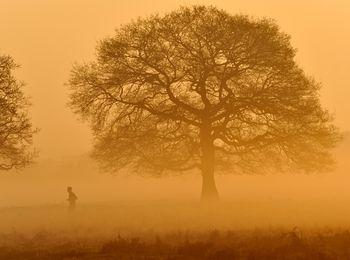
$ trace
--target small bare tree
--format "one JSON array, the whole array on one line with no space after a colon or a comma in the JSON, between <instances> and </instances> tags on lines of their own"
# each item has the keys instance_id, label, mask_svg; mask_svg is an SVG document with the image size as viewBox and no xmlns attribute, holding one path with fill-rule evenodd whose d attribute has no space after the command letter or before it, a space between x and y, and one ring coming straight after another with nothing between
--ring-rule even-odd
<instances>
[{"instance_id":1,"label":"small bare tree","mask_svg":"<svg viewBox=\"0 0 350 260\"><path fill-rule=\"evenodd\" d=\"M90 121L95 137L94 157L107 169L114 171L122 169L142 173L163 174L169 172L186 172L193 169L200 169L203 181L202 199L218 199L213 172L239 173L243 172L256 173L273 169L284 170L290 169L310 171L328 168L333 163L328 149L334 146L339 137L328 112L321 107L318 95L320 85L304 73L294 60L295 52L290 43L290 37L280 31L277 25L269 19L254 19L241 15L234 16L213 7L196 6L189 8L183 8L162 16L156 15L129 23L116 30L115 36L103 40L98 47L97 61L74 67L70 81L72 91L70 104L74 111Z\"/></svg>"},{"instance_id":2,"label":"small bare tree","mask_svg":"<svg viewBox=\"0 0 350 260\"><path fill-rule=\"evenodd\" d=\"M12 58L4 55L0 56L0 170L6 170L22 168L32 161L34 153L31 149L33 134L37 131L33 128L28 116L27 109L29 105L28 99L24 95L22 91L23 83L16 79L13 74L13 70L18 67Z\"/></svg>"}]
</instances>

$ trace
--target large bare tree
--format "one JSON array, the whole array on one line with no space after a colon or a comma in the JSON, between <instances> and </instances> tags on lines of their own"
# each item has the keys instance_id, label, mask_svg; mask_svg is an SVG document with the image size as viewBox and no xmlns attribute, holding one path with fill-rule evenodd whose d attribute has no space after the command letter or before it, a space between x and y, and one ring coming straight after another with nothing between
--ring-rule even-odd
<instances>
[{"instance_id":1,"label":"large bare tree","mask_svg":"<svg viewBox=\"0 0 350 260\"><path fill-rule=\"evenodd\" d=\"M232 15L213 7L195 6L174 11L163 16L156 15L131 22L117 29L115 35L104 40L98 45L96 61L89 64L75 65L69 82L72 90L70 104L73 110L91 123L95 139L94 157L108 170L117 171L123 169L129 171L159 175L171 172L186 172L198 168L202 176L202 199L216 199L218 195L213 172L240 173L256 173L276 169L280 170L307 171L326 169L333 163L328 150L333 147L339 136L328 112L321 107L318 94L320 84L306 75L294 60L295 50L290 43L290 36L280 31L276 23L269 19L255 19L242 15Z\"/></svg>"},{"instance_id":2,"label":"large bare tree","mask_svg":"<svg viewBox=\"0 0 350 260\"><path fill-rule=\"evenodd\" d=\"M18 169L24 167L32 161L34 153L31 147L33 135L36 131L32 126L29 118L27 109L30 104L22 91L23 83L19 81L14 77L13 72L18 66L10 56L0 55L0 170Z\"/></svg>"}]
</instances>

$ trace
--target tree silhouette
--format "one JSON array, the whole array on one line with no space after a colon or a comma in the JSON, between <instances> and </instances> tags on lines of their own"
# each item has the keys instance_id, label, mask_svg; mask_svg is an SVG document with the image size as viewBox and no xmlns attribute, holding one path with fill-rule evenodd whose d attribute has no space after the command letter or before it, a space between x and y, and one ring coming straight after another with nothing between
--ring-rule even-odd
<instances>
[{"instance_id":1,"label":"tree silhouette","mask_svg":"<svg viewBox=\"0 0 350 260\"><path fill-rule=\"evenodd\" d=\"M70 80L71 92L70 105L74 111L90 122L95 136L95 145L93 155L108 170L116 171L123 169L140 173L164 174L170 172L187 172L193 169L200 169L202 177L202 199L218 199L214 176L214 171L228 173L256 173L276 169L280 170L307 171L326 169L333 163L328 149L334 146L339 136L328 112L321 107L318 95L320 84L306 75L294 60L295 50L291 45L289 36L281 32L273 20L265 19L255 19L242 15L234 16L213 7L195 6L177 10L162 16L156 15L129 23L116 30L115 36L104 39L98 46L97 61L87 64L74 66Z\"/></svg>"},{"instance_id":2,"label":"tree silhouette","mask_svg":"<svg viewBox=\"0 0 350 260\"><path fill-rule=\"evenodd\" d=\"M14 168L17 169L25 166L32 161L34 153L30 149L33 135L36 131L32 126L27 113L27 109L29 105L28 99L24 95L22 91L23 83L17 80L13 75L13 70L18 67L12 58L4 55L0 55L0 170L9 170Z\"/></svg>"}]
</instances>

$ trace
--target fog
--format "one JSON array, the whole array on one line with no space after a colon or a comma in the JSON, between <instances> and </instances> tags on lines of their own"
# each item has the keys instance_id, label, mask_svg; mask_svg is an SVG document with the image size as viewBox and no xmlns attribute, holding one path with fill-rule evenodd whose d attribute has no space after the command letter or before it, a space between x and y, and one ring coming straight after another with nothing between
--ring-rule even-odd
<instances>
[{"instance_id":1,"label":"fog","mask_svg":"<svg viewBox=\"0 0 350 260\"><path fill-rule=\"evenodd\" d=\"M35 227L46 226L62 217L66 220L66 186L71 185L78 197L78 211L84 212L80 221L93 225L109 223L108 228L117 224L110 219L123 219L122 223L132 229L154 227L170 229L176 227L176 221L181 221L181 227L231 227L302 225L309 227L318 226L347 226L350 215L350 195L348 191L348 174L350 167L347 156L350 151L350 142L346 133L345 139L335 151L338 161L336 170L330 173L314 174L285 174L273 173L265 175L217 175L217 185L220 193L221 201L210 214L204 213L209 218L203 217L203 207L199 201L201 181L199 174L195 172L185 176L170 176L159 178L138 177L131 175L117 176L101 172L95 163L86 155L41 161L23 171L2 175L0 204L3 208L2 227L8 228L19 225L27 226L36 223ZM146 226L138 222L139 218L149 218ZM201 216L201 222L193 222L189 219ZM90 215L97 216L98 220L95 224ZM49 223L40 218L36 221L37 216L45 217ZM130 223L124 218L135 218ZM216 222L211 222L212 218L216 218ZM32 217L34 222L28 220Z\"/></svg>"},{"instance_id":2,"label":"fog","mask_svg":"<svg viewBox=\"0 0 350 260\"><path fill-rule=\"evenodd\" d=\"M175 220L169 221L169 208L184 205L185 212L179 215L181 226L189 221L194 224L195 213L200 206L199 201L201 181L199 171L186 176L170 176L162 178L150 178L127 175L117 176L101 172L89 155L92 148L92 138L88 125L80 121L67 106L68 98L68 88L65 84L69 77L71 67L76 62L92 60L98 41L112 34L115 28L139 16L144 16L157 12L162 13L187 4L212 4L233 14L242 12L253 16L274 18L283 30L292 36L292 43L298 50L297 59L308 74L312 75L323 84L321 99L324 105L336 115L335 124L345 133L345 140L333 151L338 162L334 172L318 174L287 174L273 173L265 175L217 175L217 184L222 204L217 211L228 221L223 226L259 224L266 225L301 224L318 225L347 225L350 214L349 169L348 155L350 151L349 129L350 91L347 80L348 66L350 62L350 3L346 1L313 1L242 0L190 1L163 1L61 0L0 0L0 52L11 55L21 66L16 75L26 83L25 91L31 98L32 105L31 112L34 125L41 129L35 137L34 145L40 154L33 165L21 171L1 172L0 177L0 207L4 209L0 227L20 226L31 221L40 224L29 208L38 209L39 214L42 207L53 208L44 212L50 216L64 214L66 205L66 187L71 185L78 197L78 209L90 216L104 210L92 212L103 205L112 211L101 213L100 224L111 216L140 216L138 209L142 210L146 221L154 219L154 211L159 210L167 220L157 219L154 225L177 225ZM117 211L115 205L127 205L131 215ZM143 222L139 219L130 217L132 223L139 227ZM42 224L47 225L55 222L48 217ZM28 218L21 218L21 206ZM208 219L202 226L211 227Z\"/></svg>"}]
</instances>

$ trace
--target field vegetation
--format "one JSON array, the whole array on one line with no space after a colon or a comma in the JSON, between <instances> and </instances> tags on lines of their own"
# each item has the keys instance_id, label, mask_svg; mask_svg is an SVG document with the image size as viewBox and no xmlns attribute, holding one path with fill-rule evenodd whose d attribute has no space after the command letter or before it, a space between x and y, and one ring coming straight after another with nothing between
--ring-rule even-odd
<instances>
[{"instance_id":1,"label":"field vegetation","mask_svg":"<svg viewBox=\"0 0 350 260\"><path fill-rule=\"evenodd\" d=\"M314 201L312 210L308 210L310 205L304 204L305 208L301 209L296 201L287 204L282 201L274 204L261 202L224 202L214 206L191 202L152 201L154 202L119 202L112 204L80 205L75 212L70 212L62 205L57 205L37 207L9 208L1 210L0 259L149 259L247 259L251 260L276 259L350 259L350 232L346 224L349 213L339 214L344 208L340 205L334 205L333 210L320 216L318 223L312 223L311 215L322 213L322 207L329 207L329 205L318 204ZM338 227L331 223L341 223Z\"/></svg>"}]
</instances>

